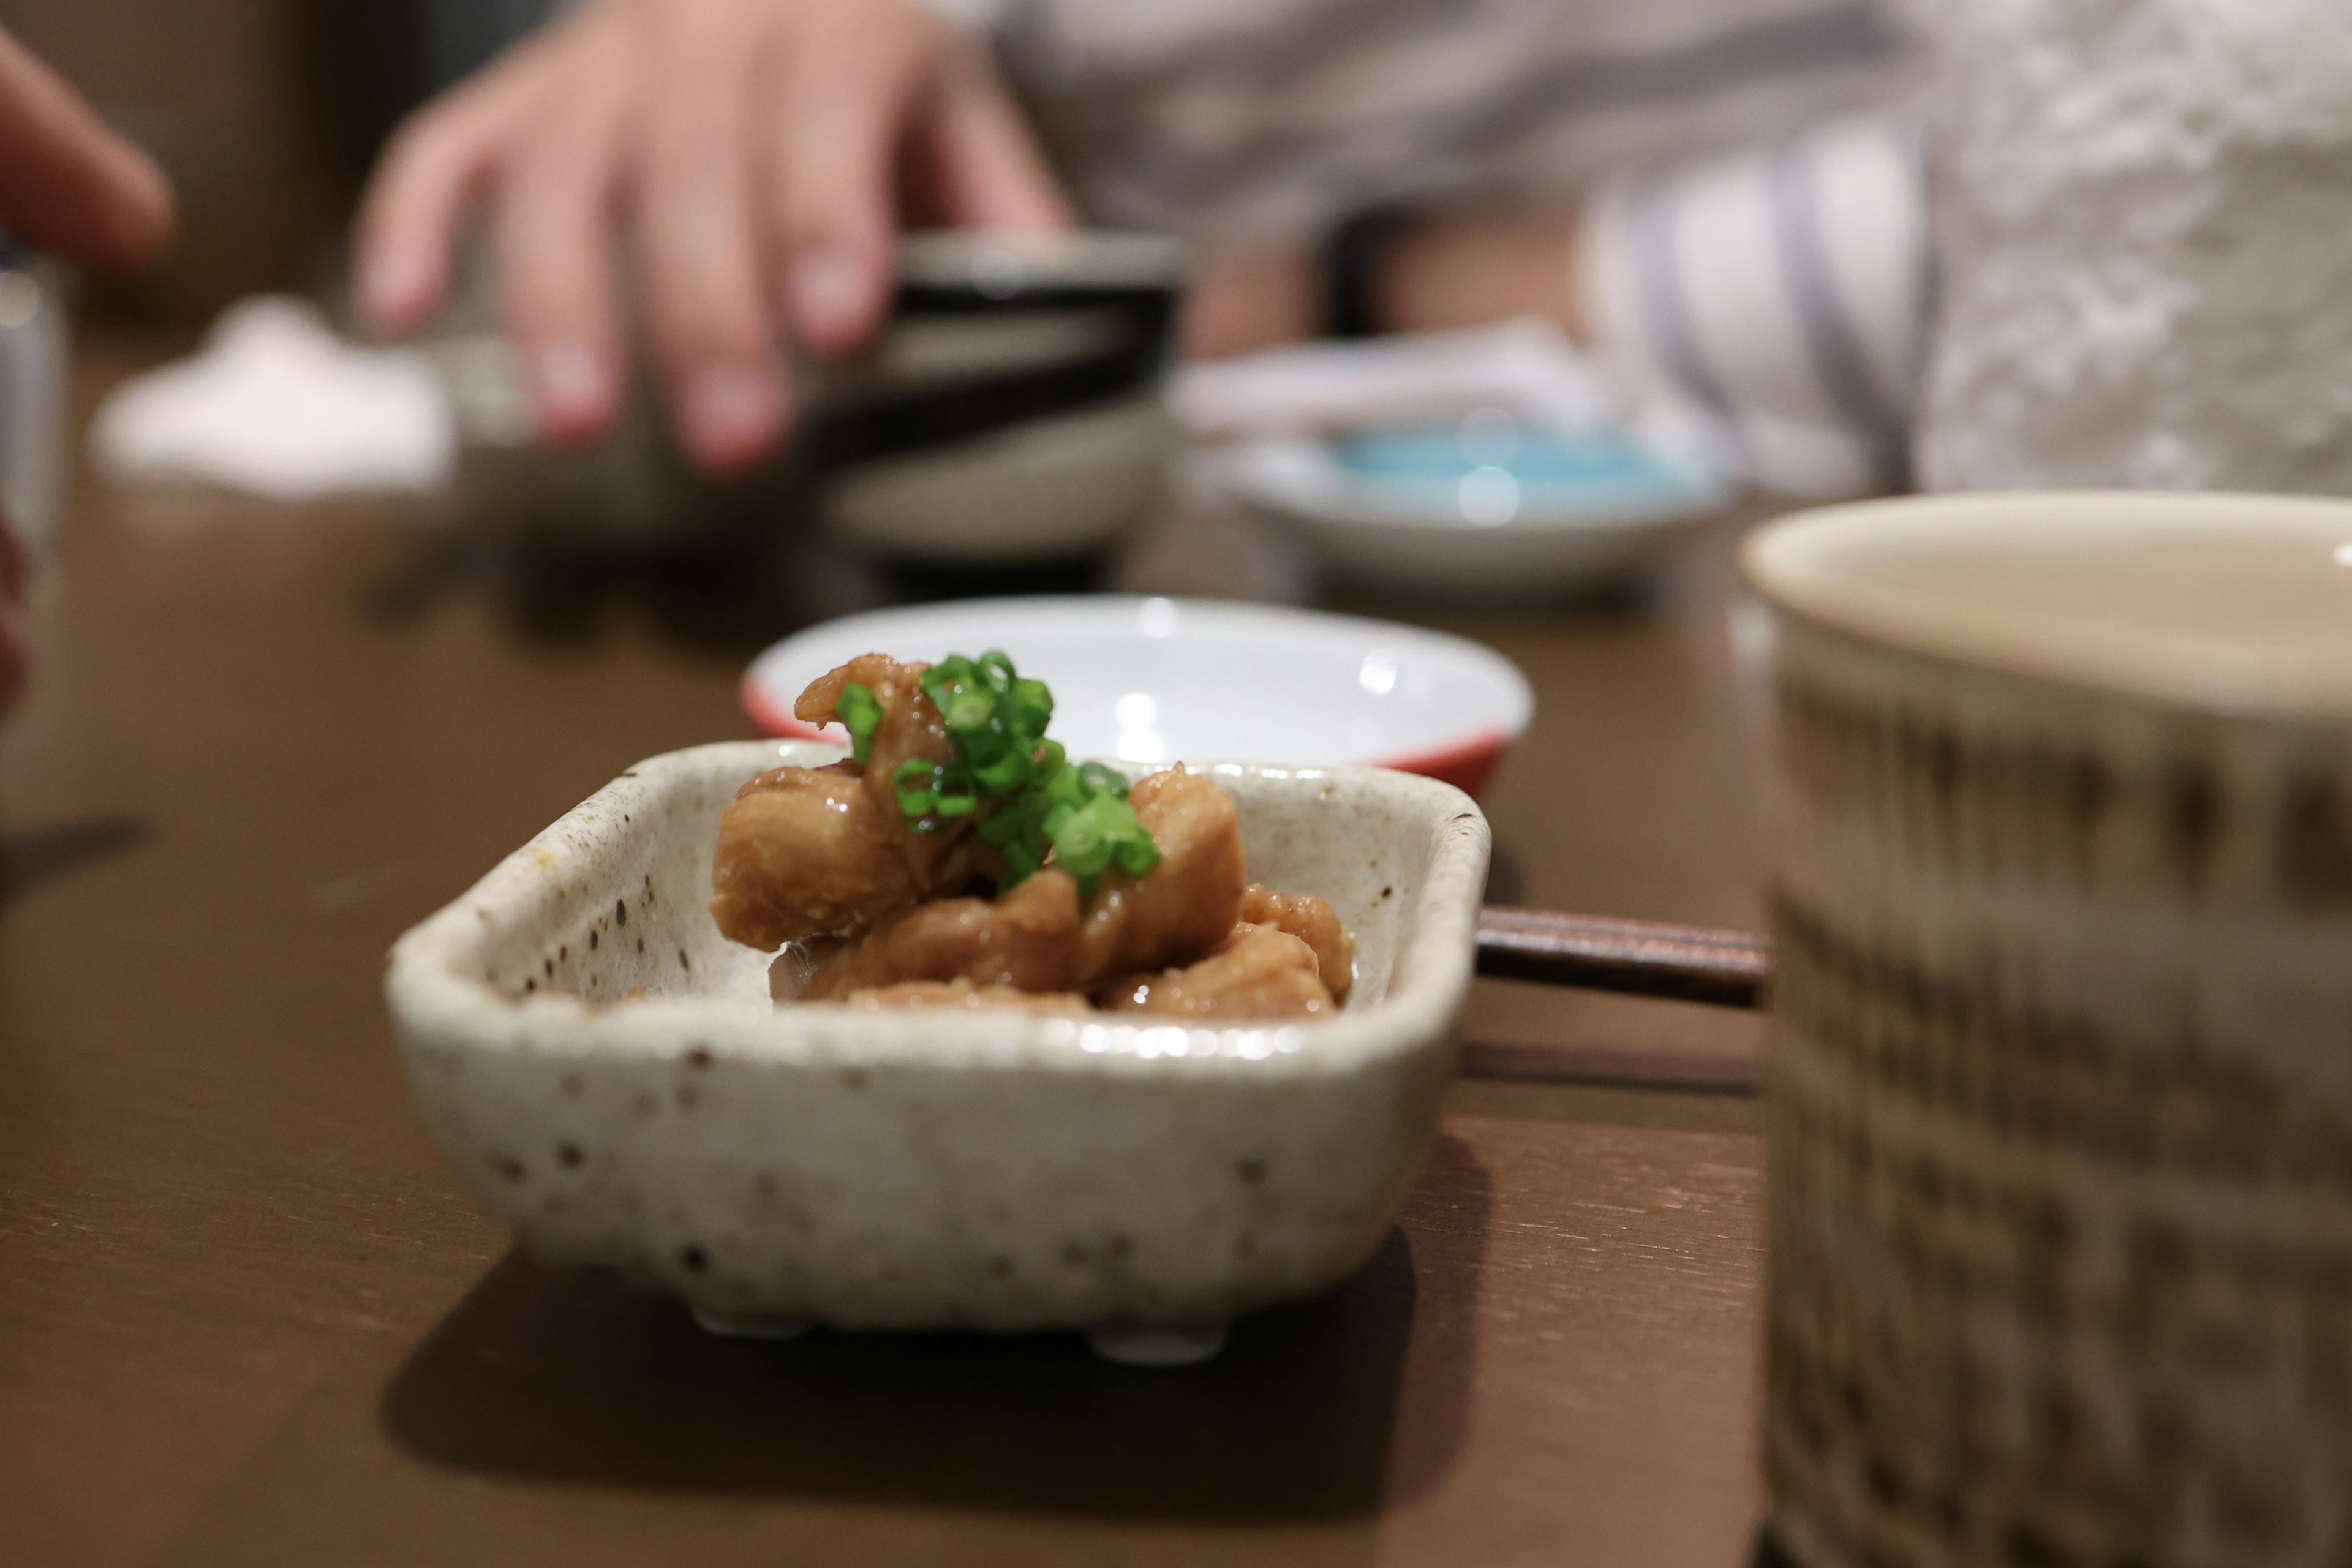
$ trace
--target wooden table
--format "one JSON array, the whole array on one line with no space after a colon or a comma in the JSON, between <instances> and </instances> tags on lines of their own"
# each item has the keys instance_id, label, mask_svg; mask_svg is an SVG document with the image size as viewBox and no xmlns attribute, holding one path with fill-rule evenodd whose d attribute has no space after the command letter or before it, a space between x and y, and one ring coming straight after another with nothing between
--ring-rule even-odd
<instances>
[{"instance_id":1,"label":"wooden table","mask_svg":"<svg viewBox=\"0 0 2352 1568\"><path fill-rule=\"evenodd\" d=\"M38 612L38 689L0 740L0 1563L29 1564L1000 1563L1735 1565L1759 1507L1752 1468L1760 1170L1750 1016L1481 982L1442 1145L1388 1247L1334 1299L1249 1321L1210 1368L1155 1374L1098 1365L1074 1339L843 1338L763 1348L703 1339L677 1309L530 1264L459 1195L411 1113L377 989L387 943L546 822L640 755L749 731L733 696L743 647L679 640L635 604L581 595L555 631L478 572L414 592L435 534L401 512L107 493L81 481L71 504L62 591ZM1537 684L1538 723L1490 794L1502 895L1541 907L1737 925L1755 920L1754 761L1726 634L1729 530L1696 539L1654 605L1416 616L1500 647ZM1116 565L1117 586L1293 596L1300 565L1239 520L1207 516L1155 530ZM84 395L153 346L93 344Z\"/></svg>"}]
</instances>

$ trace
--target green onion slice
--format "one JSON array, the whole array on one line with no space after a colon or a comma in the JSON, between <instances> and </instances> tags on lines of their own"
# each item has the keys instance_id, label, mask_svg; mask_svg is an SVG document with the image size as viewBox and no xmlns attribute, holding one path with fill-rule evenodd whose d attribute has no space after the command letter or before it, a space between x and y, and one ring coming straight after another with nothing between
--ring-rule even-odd
<instances>
[{"instance_id":1,"label":"green onion slice","mask_svg":"<svg viewBox=\"0 0 2352 1568\"><path fill-rule=\"evenodd\" d=\"M882 716L881 704L871 689L860 682L852 681L845 684L836 704L836 713L849 732L852 740L852 756L856 763L863 765L869 761L872 739Z\"/></svg>"},{"instance_id":2,"label":"green onion slice","mask_svg":"<svg viewBox=\"0 0 2352 1568\"><path fill-rule=\"evenodd\" d=\"M1007 868L999 892L1011 889L1050 862L1071 873L1089 897L1096 879L1110 869L1139 878L1159 863L1160 853L1128 801L1128 781L1117 769L1097 763L1070 765L1064 747L1045 736L1055 702L1045 683L1019 676L1012 658L1000 649L973 658L951 655L925 671L919 684L940 714L955 758L943 765L913 759L899 767L893 782L901 812L919 831L936 831L944 821L971 820L977 837L998 850ZM837 706L859 763L867 762L881 708L870 689L851 682Z\"/></svg>"}]
</instances>

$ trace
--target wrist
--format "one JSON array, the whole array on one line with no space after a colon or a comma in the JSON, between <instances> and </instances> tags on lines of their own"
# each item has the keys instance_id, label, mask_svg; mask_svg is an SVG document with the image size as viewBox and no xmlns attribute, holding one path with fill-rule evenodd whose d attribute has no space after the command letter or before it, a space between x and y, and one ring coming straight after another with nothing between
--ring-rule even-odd
<instances>
[{"instance_id":1,"label":"wrist","mask_svg":"<svg viewBox=\"0 0 2352 1568\"><path fill-rule=\"evenodd\" d=\"M1393 331L1431 331L1472 327L1521 316L1539 316L1557 321L1571 338L1585 338L1585 315L1577 272L1578 226L1572 217L1545 216L1461 218L1413 226L1397 232L1381 259L1377 296L1384 327Z\"/></svg>"},{"instance_id":2,"label":"wrist","mask_svg":"<svg viewBox=\"0 0 2352 1568\"><path fill-rule=\"evenodd\" d=\"M1271 249L1213 255L1195 275L1187 291L1182 323L1184 352L1193 358L1214 358L1304 341L1316 335L1321 313L1321 282L1314 258L1302 251Z\"/></svg>"}]
</instances>

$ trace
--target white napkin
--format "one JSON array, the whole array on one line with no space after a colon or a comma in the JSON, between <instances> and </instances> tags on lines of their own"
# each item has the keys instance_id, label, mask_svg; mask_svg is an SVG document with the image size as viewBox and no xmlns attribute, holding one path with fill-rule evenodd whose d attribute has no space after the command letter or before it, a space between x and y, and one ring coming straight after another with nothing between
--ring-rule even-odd
<instances>
[{"instance_id":1,"label":"white napkin","mask_svg":"<svg viewBox=\"0 0 2352 1568\"><path fill-rule=\"evenodd\" d=\"M1547 321L1529 318L1472 330L1303 344L1181 367L1174 377L1170 402L1176 416L1195 440L1310 433L1363 425L1452 420L1485 407L1501 407L1536 423L1573 433L1619 422L1622 405L1604 369Z\"/></svg>"},{"instance_id":2,"label":"white napkin","mask_svg":"<svg viewBox=\"0 0 2352 1568\"><path fill-rule=\"evenodd\" d=\"M92 455L100 471L116 479L149 483L203 482L289 502L352 493L416 493L444 484L454 468L457 439L447 396L425 357L415 351L365 348L344 342L313 306L293 298L267 295L240 302L225 312L197 355L132 378L112 392L98 411L91 433Z\"/></svg>"}]
</instances>

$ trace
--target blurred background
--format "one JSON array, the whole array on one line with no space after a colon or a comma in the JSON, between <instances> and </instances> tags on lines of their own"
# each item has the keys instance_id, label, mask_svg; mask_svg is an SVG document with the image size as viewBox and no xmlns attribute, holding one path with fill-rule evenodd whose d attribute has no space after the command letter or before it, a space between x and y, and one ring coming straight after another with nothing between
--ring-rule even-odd
<instances>
[{"instance_id":1,"label":"blurred background","mask_svg":"<svg viewBox=\"0 0 2352 1568\"><path fill-rule=\"evenodd\" d=\"M183 235L161 265L137 276L90 284L85 308L96 325L116 321L199 330L230 301L256 291L318 287L341 268L344 225L383 139L403 113L488 58L547 13L540 0L179 0L166 6L138 0L21 0L5 7L5 23L162 163L180 193Z\"/></svg>"},{"instance_id":2,"label":"blurred background","mask_svg":"<svg viewBox=\"0 0 2352 1568\"><path fill-rule=\"evenodd\" d=\"M1491 903L1713 927L1764 924L1770 627L1740 584L1745 535L1797 503L1907 491L2094 488L2352 493L2351 6L2065 0L954 0L938 10L1001 12L985 41L912 27L937 47L895 80L957 81L1035 132L1055 220L943 237L939 191L893 190L920 231L862 258L875 342L765 321L835 235L774 267L750 364L728 344L590 369L602 414L541 447L570 333L502 340L479 247L466 247L442 312L436 270L394 345L355 327L349 222L391 129L553 10L532 0L0 0L0 22L157 161L177 192L179 235L152 268L82 278L0 246L0 502L32 568L0 553L0 1547L6 1562L344 1562L367 1535L402 1562L570 1528L563 1562L648 1561L702 1528L744 1531L746 1561L803 1528L850 1530L837 1562L929 1547L1010 1464L987 1421L903 1422L854 1499L696 1498L617 1472L558 1490L545 1467L488 1476L404 1442L385 1387L434 1385L467 1440L509 1391L482 1366L541 1367L562 1400L516 1424L609 1455L698 1455L731 1429L679 1403L675 1444L624 1396L609 1428L575 1418L571 1389L611 1389L608 1336L547 1332L570 1298L512 1269L424 1142L383 1022L386 946L636 759L730 737L792 735L804 683L853 653L1009 650L1056 689L1074 755L1394 765L1472 789L1495 831ZM1438 1326L1437 1344L1345 1370L1371 1500L1328 1514L1330 1480L1249 1473L1234 1495L1298 1494L1313 1516L1249 1510L1267 1562L1392 1562L1743 1563L1758 1525L1764 1173L1758 1017L1483 978L1472 990L1450 1155L1389 1321ZM1107 1561L1056 1508L1085 1491L1047 1463L1019 1529L928 1560ZM2300 1398L2309 1343L2344 1344L2343 1258L2329 1253L2268 1377ZM635 298L707 300L708 266L655 267L642 210L614 248ZM2017 1402L2059 1457L2013 1472L2071 1485L2097 1402L2049 1404ZM714 372L777 440L685 457ZM2164 763L2170 837L2213 844L2210 777ZM728 249L722 203L673 203L663 240L691 263ZM2308 1471L2312 1518L2343 1533L2343 1400ZM586 14L595 66L678 63ZM509 250L580 259L580 228L518 220ZM1410 1508L1376 1541L1393 1407ZM2079 1547L2082 1562L2171 1561L2136 1539ZM1159 1438L1136 1449L1135 1496L1167 1493ZM2056 1547L1985 1529L2001 1561L2058 1561ZM730 167L686 135L658 176ZM847 0L812 0L793 22L877 20ZM671 69L664 102L705 108L704 78ZM1210 1541L1191 1516L1147 1560ZM756 1445L728 1473L787 1471ZM794 143L832 157L836 121Z\"/></svg>"}]
</instances>

